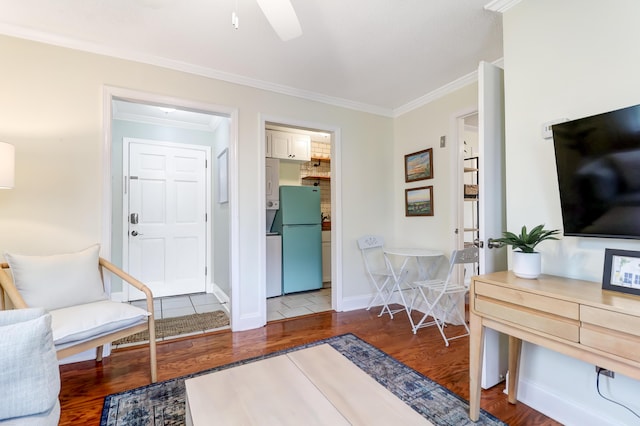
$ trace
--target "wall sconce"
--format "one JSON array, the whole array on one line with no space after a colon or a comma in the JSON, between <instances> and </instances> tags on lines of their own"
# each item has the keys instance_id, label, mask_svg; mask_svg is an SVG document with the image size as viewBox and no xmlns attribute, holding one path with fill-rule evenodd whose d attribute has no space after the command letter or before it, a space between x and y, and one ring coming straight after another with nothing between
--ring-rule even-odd
<instances>
[{"instance_id":1,"label":"wall sconce","mask_svg":"<svg viewBox=\"0 0 640 426\"><path fill-rule=\"evenodd\" d=\"M0 189L10 189L14 188L15 168L15 147L9 143L0 142Z\"/></svg>"}]
</instances>

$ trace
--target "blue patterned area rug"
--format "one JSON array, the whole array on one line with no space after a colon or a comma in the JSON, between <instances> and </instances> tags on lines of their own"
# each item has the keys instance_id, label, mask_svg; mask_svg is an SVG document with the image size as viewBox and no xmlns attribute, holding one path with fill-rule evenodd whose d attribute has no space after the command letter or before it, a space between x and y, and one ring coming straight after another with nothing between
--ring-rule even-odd
<instances>
[{"instance_id":1,"label":"blue patterned area rug","mask_svg":"<svg viewBox=\"0 0 640 426\"><path fill-rule=\"evenodd\" d=\"M110 395L105 398L100 426L185 425L185 379L241 365L305 348L327 343L372 377L436 426L483 425L506 425L490 414L481 410L479 422L473 423L468 416L468 402L420 373L412 369L352 334L346 334L265 355L225 365L191 375L165 381L124 392Z\"/></svg>"}]
</instances>

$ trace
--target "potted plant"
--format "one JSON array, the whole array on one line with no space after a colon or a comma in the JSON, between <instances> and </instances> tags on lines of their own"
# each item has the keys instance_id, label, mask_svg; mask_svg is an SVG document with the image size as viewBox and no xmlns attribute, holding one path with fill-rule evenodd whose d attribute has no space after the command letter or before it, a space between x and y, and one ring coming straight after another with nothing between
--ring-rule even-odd
<instances>
[{"instance_id":1,"label":"potted plant","mask_svg":"<svg viewBox=\"0 0 640 426\"><path fill-rule=\"evenodd\" d=\"M495 240L504 244L513 246L513 271L516 276L523 278L535 279L541 274L541 258L540 253L534 250L537 245L543 241L548 240L559 240L553 236L558 234L560 230L545 230L543 225L539 225L527 232L526 226L523 226L519 235L517 235L511 232L505 231L502 238Z\"/></svg>"}]
</instances>

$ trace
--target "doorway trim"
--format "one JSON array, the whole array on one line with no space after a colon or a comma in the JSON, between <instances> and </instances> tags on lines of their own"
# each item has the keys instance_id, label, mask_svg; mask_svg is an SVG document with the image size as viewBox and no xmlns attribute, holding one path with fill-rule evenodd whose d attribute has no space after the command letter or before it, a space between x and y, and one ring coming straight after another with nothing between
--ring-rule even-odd
<instances>
[{"instance_id":1,"label":"doorway trim","mask_svg":"<svg viewBox=\"0 0 640 426\"><path fill-rule=\"evenodd\" d=\"M343 309L342 254L342 237L341 186L341 129L337 126L282 117L260 114L260 158L264 160L266 151L266 139L265 130L267 122L280 124L286 126L325 132L332 134L331 143L331 231L331 308L340 313ZM260 280L260 294L264 302L261 309L265 325L266 321L266 236L263 231L260 240L260 265L261 269ZM266 188L266 178L265 161L260 161L259 175L260 179L260 188ZM261 225L266 222L266 198L261 196L260 221Z\"/></svg>"},{"instance_id":2,"label":"doorway trim","mask_svg":"<svg viewBox=\"0 0 640 426\"><path fill-rule=\"evenodd\" d=\"M454 242L453 247L460 250L464 245L464 208L463 193L464 189L463 184L464 180L463 171L464 168L463 161L464 144L460 142L463 136L460 130L464 125L464 119L478 113L478 106L471 106L458 111L451 115L450 124L452 139L451 155L450 159L451 163L451 180L454 184L454 188L451 208L455 213L455 228L458 232L454 234Z\"/></svg>"},{"instance_id":3,"label":"doorway trim","mask_svg":"<svg viewBox=\"0 0 640 426\"><path fill-rule=\"evenodd\" d=\"M112 193L111 176L112 122L113 118L112 101L118 99L131 102L153 104L161 106L171 106L218 115L226 115L230 119L228 184L229 188L229 207L230 211L229 228L229 248L230 258L229 273L231 284L231 328L237 323L239 312L239 242L238 199L238 131L238 110L235 108L193 101L146 92L104 85L103 90L103 144L102 155L103 161L102 168L102 247L101 254L109 259L112 247L111 235L112 231ZM109 278L105 276L105 286L108 293L111 291Z\"/></svg>"}]
</instances>

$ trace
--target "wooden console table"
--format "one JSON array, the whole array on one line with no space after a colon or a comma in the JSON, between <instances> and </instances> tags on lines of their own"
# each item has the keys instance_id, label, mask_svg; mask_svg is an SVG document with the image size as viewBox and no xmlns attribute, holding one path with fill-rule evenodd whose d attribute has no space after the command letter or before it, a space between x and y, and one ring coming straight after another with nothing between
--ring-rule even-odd
<instances>
[{"instance_id":1,"label":"wooden console table","mask_svg":"<svg viewBox=\"0 0 640 426\"><path fill-rule=\"evenodd\" d=\"M510 403L516 403L520 353L523 340L622 374L640 381L640 297L623 293L602 290L600 283L543 275L534 280L517 278L510 270L473 277L470 292L470 418L475 421L479 416L484 332L485 326L509 335L509 371L508 398Z\"/></svg>"}]
</instances>

